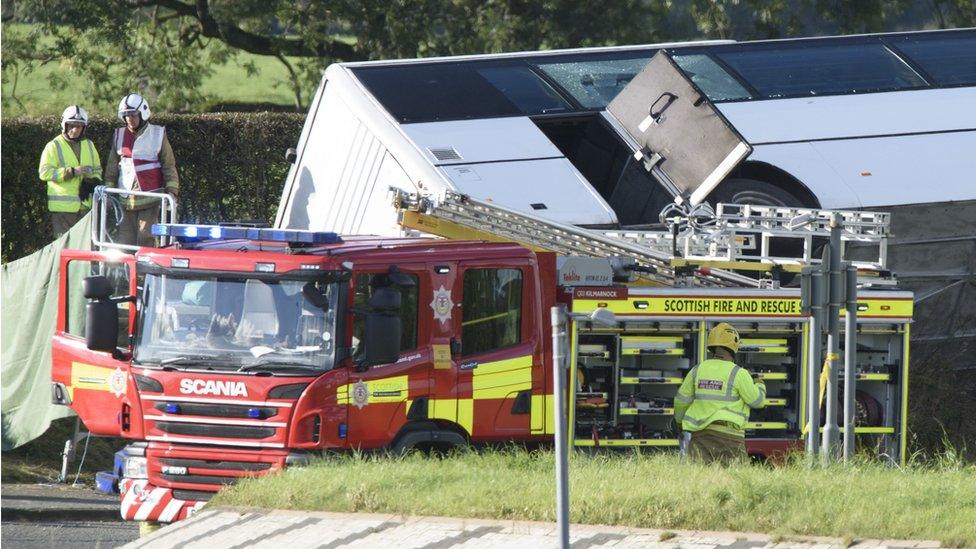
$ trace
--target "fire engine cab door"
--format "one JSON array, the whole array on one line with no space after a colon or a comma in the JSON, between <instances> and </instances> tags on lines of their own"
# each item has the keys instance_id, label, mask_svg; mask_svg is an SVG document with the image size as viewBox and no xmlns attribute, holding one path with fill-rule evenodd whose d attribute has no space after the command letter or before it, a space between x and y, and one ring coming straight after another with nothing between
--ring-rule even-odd
<instances>
[{"instance_id":1,"label":"fire engine cab door","mask_svg":"<svg viewBox=\"0 0 976 549\"><path fill-rule=\"evenodd\" d=\"M61 402L68 402L92 434L112 436L135 436L123 431L123 412L125 407L126 422L138 426L139 422L131 416L139 411L138 394L130 375L131 337L135 323L135 302L118 303L119 318L118 359L112 357L112 353L88 350L85 339L86 309L87 301L82 294L82 281L86 276L105 275L113 286L113 297L136 295L135 256L76 250L64 250L61 256L60 271L59 314L52 345L52 379L55 401L61 393Z\"/></svg>"},{"instance_id":2,"label":"fire engine cab door","mask_svg":"<svg viewBox=\"0 0 976 549\"><path fill-rule=\"evenodd\" d=\"M400 276L410 277L414 285L397 286L401 294L401 331L399 359L393 363L373 365L360 371L349 370L349 383L345 392L348 396L349 445L370 448L385 446L391 443L407 421L410 410L415 400L428 395L431 357L421 344L426 334L419 320L419 309L425 306L421 294L426 265L397 263ZM365 310L375 288L390 285L389 265L373 267L357 265L357 271L352 280L353 306ZM365 341L365 316L353 315L353 360L370 341Z\"/></svg>"},{"instance_id":3,"label":"fire engine cab door","mask_svg":"<svg viewBox=\"0 0 976 549\"><path fill-rule=\"evenodd\" d=\"M636 157L679 202L699 203L742 161L751 153L752 148L698 87L681 70L666 50L660 50L645 67L610 103L603 115L609 124L634 151Z\"/></svg>"},{"instance_id":4,"label":"fire engine cab door","mask_svg":"<svg viewBox=\"0 0 976 549\"><path fill-rule=\"evenodd\" d=\"M532 391L534 374L541 365L535 363L536 334L532 329L533 319L531 273L528 262L507 260L503 266L488 260L462 262L459 282L462 286L460 314L457 320L460 334L459 385L465 393L469 386L471 392L459 400L459 418L466 406L470 406L473 428L471 437L479 439L529 436L531 432Z\"/></svg>"}]
</instances>

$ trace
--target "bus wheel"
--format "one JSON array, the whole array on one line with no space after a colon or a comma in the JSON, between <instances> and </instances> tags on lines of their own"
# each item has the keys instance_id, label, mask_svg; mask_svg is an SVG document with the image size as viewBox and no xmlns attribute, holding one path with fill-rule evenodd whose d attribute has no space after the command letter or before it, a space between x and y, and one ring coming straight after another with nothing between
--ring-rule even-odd
<instances>
[{"instance_id":1,"label":"bus wheel","mask_svg":"<svg viewBox=\"0 0 976 549\"><path fill-rule=\"evenodd\" d=\"M775 185L759 180L743 178L732 178L724 181L709 195L709 202L713 204L724 203L745 204L771 206L804 207L812 207L804 204L802 200L785 190Z\"/></svg>"},{"instance_id":2,"label":"bus wheel","mask_svg":"<svg viewBox=\"0 0 976 549\"><path fill-rule=\"evenodd\" d=\"M805 203L800 199L789 192L775 185L759 180L744 178L732 178L724 181L709 195L708 200L715 207L720 203L783 207L816 207ZM803 255L803 244L801 240L795 239L780 239L770 244L770 252L772 256L787 257L798 257ZM782 273L780 279L782 286L787 286L794 282L796 277L791 273ZM815 242L815 257L819 256L820 242ZM759 251L747 252L747 255L758 255ZM758 276L758 273L746 272L750 276Z\"/></svg>"}]
</instances>

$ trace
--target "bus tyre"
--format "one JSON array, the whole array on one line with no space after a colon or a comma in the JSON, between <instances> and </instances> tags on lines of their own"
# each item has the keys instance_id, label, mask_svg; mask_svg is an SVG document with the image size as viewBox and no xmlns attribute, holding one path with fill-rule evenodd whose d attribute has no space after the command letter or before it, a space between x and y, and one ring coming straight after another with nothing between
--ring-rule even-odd
<instances>
[{"instance_id":1,"label":"bus tyre","mask_svg":"<svg viewBox=\"0 0 976 549\"><path fill-rule=\"evenodd\" d=\"M803 201L786 190L767 182L748 178L732 178L724 181L709 195L709 202L715 205L722 203L748 204L755 205L802 207L814 207L810 205L805 205Z\"/></svg>"},{"instance_id":2,"label":"bus tyre","mask_svg":"<svg viewBox=\"0 0 976 549\"><path fill-rule=\"evenodd\" d=\"M782 188L767 182L754 179L742 178L731 178L722 182L708 197L708 201L714 206L720 203L739 204L784 207L814 207L814 205L804 204L802 200ZM803 254L803 244L801 240L786 241L782 239L771 244L770 253L775 256L795 257ZM791 273L782 273L780 280L783 286L789 285L795 281L795 275Z\"/></svg>"}]
</instances>

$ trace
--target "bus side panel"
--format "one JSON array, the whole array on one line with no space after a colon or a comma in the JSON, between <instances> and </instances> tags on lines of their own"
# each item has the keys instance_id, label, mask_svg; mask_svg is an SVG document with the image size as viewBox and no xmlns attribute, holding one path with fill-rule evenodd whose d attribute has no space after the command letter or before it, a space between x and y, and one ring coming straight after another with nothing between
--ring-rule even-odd
<instances>
[{"instance_id":1,"label":"bus side panel","mask_svg":"<svg viewBox=\"0 0 976 549\"><path fill-rule=\"evenodd\" d=\"M803 184L816 197L822 208L829 209L854 209L863 207L858 193L854 191L824 159L811 142L799 143L773 144L756 146L753 153L749 158L749 162L762 162L779 168L790 174Z\"/></svg>"},{"instance_id":2,"label":"bus side panel","mask_svg":"<svg viewBox=\"0 0 976 549\"><path fill-rule=\"evenodd\" d=\"M303 153L296 169L283 225L288 228L335 231L349 233L358 232L357 219L361 220L365 206L375 188L387 152L367 128L353 113L331 85L327 84L305 143ZM387 190L383 187L381 195L386 196Z\"/></svg>"},{"instance_id":3,"label":"bus side panel","mask_svg":"<svg viewBox=\"0 0 976 549\"><path fill-rule=\"evenodd\" d=\"M303 161L311 130L315 124L316 114L321 103L328 82L327 78L323 76L311 104L310 110L305 120L296 148L297 157L290 167L285 182L276 215L274 226L279 227L285 226L293 228L288 222L292 214L291 209L294 202L293 197L297 192L307 194L308 190L302 190L300 182L295 178Z\"/></svg>"},{"instance_id":4,"label":"bus side panel","mask_svg":"<svg viewBox=\"0 0 976 549\"><path fill-rule=\"evenodd\" d=\"M976 130L956 132L816 142L811 144L850 187L856 189L864 208L904 204L967 200L973 197L972 184L976 163L973 153L976 149Z\"/></svg>"}]
</instances>

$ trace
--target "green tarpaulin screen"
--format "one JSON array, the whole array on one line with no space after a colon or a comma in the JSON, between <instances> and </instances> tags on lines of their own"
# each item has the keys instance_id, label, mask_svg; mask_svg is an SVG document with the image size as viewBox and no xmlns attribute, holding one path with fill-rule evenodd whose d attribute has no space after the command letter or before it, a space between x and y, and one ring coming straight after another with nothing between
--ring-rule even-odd
<instances>
[{"instance_id":1,"label":"green tarpaulin screen","mask_svg":"<svg viewBox=\"0 0 976 549\"><path fill-rule=\"evenodd\" d=\"M35 253L2 266L2 300L0 304L1 324L0 383L2 387L2 449L6 451L27 443L43 434L52 420L75 415L69 407L51 404L51 339L56 326L58 296L59 256L62 249L91 249L91 213L66 234ZM68 307L80 316L84 315L84 300L79 291L72 298L81 301L81 306Z\"/></svg>"}]
</instances>

